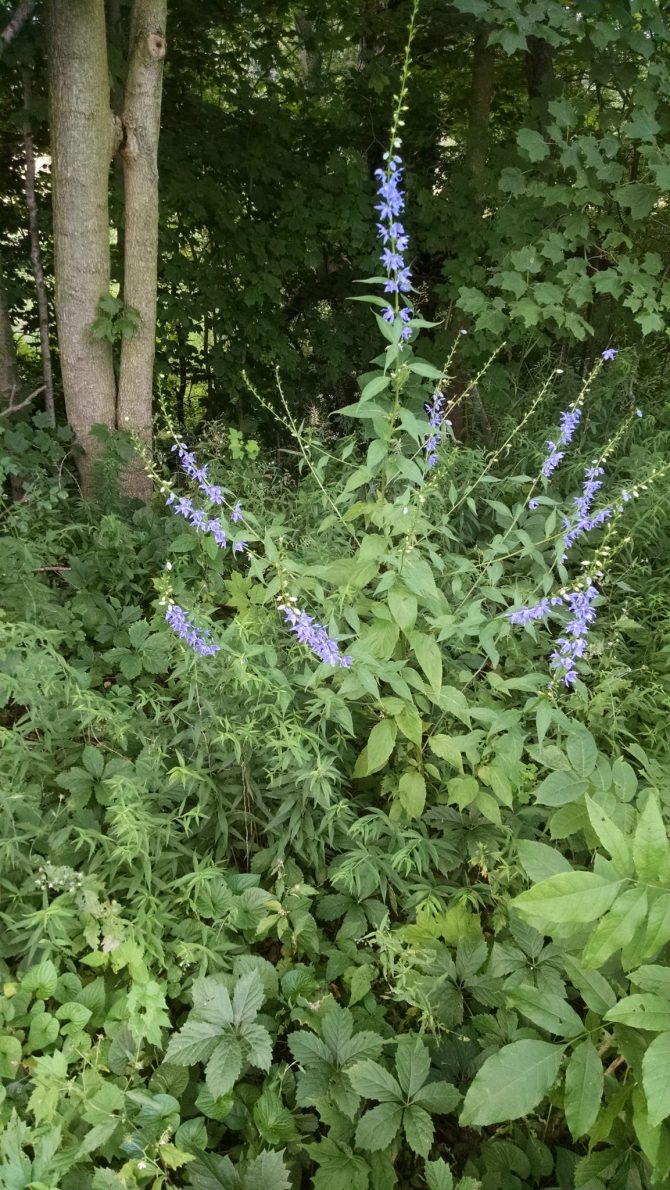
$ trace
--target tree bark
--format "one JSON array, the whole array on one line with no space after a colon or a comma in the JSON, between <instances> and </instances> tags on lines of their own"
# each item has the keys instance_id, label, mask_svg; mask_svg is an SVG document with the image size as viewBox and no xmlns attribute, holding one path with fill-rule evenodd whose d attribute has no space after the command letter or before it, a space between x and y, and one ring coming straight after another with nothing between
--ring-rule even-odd
<instances>
[{"instance_id":1,"label":"tree bark","mask_svg":"<svg viewBox=\"0 0 670 1190\"><path fill-rule=\"evenodd\" d=\"M530 111L540 129L547 123L549 101L554 93L555 81L553 50L550 44L542 38L529 36L527 40L526 69L527 88Z\"/></svg>"},{"instance_id":2,"label":"tree bark","mask_svg":"<svg viewBox=\"0 0 670 1190\"><path fill-rule=\"evenodd\" d=\"M495 48L488 45L490 30L487 26L481 26L474 38L469 105L469 115L465 162L468 175L474 187L478 184L484 169L488 152L491 105L493 92L495 60Z\"/></svg>"},{"instance_id":3,"label":"tree bark","mask_svg":"<svg viewBox=\"0 0 670 1190\"><path fill-rule=\"evenodd\" d=\"M0 258L0 409L4 406L8 406L12 401L12 397L19 393L20 387L20 379L16 351L2 269L2 262Z\"/></svg>"},{"instance_id":4,"label":"tree bark","mask_svg":"<svg viewBox=\"0 0 670 1190\"><path fill-rule=\"evenodd\" d=\"M140 321L137 331L122 343L117 406L117 427L134 431L147 447L151 448L153 376L155 345L158 235L158 172L157 157L160 123L163 65L166 49L165 35L167 0L134 0L131 19L130 57L122 121L124 136L121 148L125 188L124 303L139 311ZM151 479L139 464L126 475L123 489L129 494L148 500L151 492Z\"/></svg>"},{"instance_id":5,"label":"tree bark","mask_svg":"<svg viewBox=\"0 0 670 1190\"><path fill-rule=\"evenodd\" d=\"M111 342L93 337L91 327L100 298L109 293L110 263L108 202L108 179L112 139L104 5L104 0L48 0L50 121L51 125L55 300L62 377L67 417L83 450L79 463L84 491L90 487L92 466L98 447L90 432L95 423L115 428L115 385Z\"/></svg>"},{"instance_id":6,"label":"tree bark","mask_svg":"<svg viewBox=\"0 0 670 1190\"><path fill-rule=\"evenodd\" d=\"M42 368L45 395L44 400L45 408L51 427L55 427L55 415L52 362L49 339L49 320L48 301L41 254L37 203L35 189L35 158L30 119L31 96L31 80L29 72L26 68L23 72L23 93L25 113L23 125L26 170L25 175L25 192L29 218L30 246L32 269L35 282L37 299Z\"/></svg>"}]
</instances>

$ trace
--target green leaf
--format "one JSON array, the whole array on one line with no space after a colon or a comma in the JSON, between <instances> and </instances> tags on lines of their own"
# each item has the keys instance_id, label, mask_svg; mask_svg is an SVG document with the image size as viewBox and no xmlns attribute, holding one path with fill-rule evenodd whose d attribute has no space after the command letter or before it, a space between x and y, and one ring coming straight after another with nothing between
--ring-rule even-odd
<instances>
[{"instance_id":1,"label":"green leaf","mask_svg":"<svg viewBox=\"0 0 670 1190\"><path fill-rule=\"evenodd\" d=\"M291 1113L284 1105L276 1088L266 1085L254 1105L253 1112L254 1123L263 1139L272 1146L297 1138L297 1134L295 1122Z\"/></svg>"},{"instance_id":2,"label":"green leaf","mask_svg":"<svg viewBox=\"0 0 670 1190\"><path fill-rule=\"evenodd\" d=\"M538 883L560 873L573 871L571 864L556 848L540 842L529 840L517 840L517 853L521 864L526 874L533 883Z\"/></svg>"},{"instance_id":3,"label":"green leaf","mask_svg":"<svg viewBox=\"0 0 670 1190\"><path fill-rule=\"evenodd\" d=\"M664 821L661 814L656 793L649 791L644 809L639 818L633 841L633 858L636 872L640 880L651 883L670 883L670 850Z\"/></svg>"},{"instance_id":4,"label":"green leaf","mask_svg":"<svg viewBox=\"0 0 670 1190\"><path fill-rule=\"evenodd\" d=\"M460 1101L461 1095L457 1088L451 1083L444 1081L428 1082L418 1090L414 1097L414 1102L419 1104L432 1114L449 1114L454 1110Z\"/></svg>"},{"instance_id":5,"label":"green leaf","mask_svg":"<svg viewBox=\"0 0 670 1190\"><path fill-rule=\"evenodd\" d=\"M367 995L370 990L373 979L375 975L375 969L369 965L356 967L350 981L349 1007L361 1001Z\"/></svg>"},{"instance_id":6,"label":"green leaf","mask_svg":"<svg viewBox=\"0 0 670 1190\"><path fill-rule=\"evenodd\" d=\"M409 818L420 818L425 807L426 795L426 786L425 779L416 769L410 769L401 775L398 786L397 796L402 806Z\"/></svg>"},{"instance_id":7,"label":"green leaf","mask_svg":"<svg viewBox=\"0 0 670 1190\"><path fill-rule=\"evenodd\" d=\"M564 1110L570 1133L575 1141L589 1132L599 1112L603 1089L604 1078L601 1060L594 1045L590 1039L585 1039L573 1052L566 1068L565 1081Z\"/></svg>"},{"instance_id":8,"label":"green leaf","mask_svg":"<svg viewBox=\"0 0 670 1190\"><path fill-rule=\"evenodd\" d=\"M531 162L537 162L546 158L549 154L549 147L540 133L534 130L527 128L521 128L516 135L517 144Z\"/></svg>"},{"instance_id":9,"label":"green leaf","mask_svg":"<svg viewBox=\"0 0 670 1190\"><path fill-rule=\"evenodd\" d=\"M393 751L397 733L397 726L394 720L386 717L374 725L365 747L357 759L353 774L354 778L361 778L369 775L383 768Z\"/></svg>"},{"instance_id":10,"label":"green leaf","mask_svg":"<svg viewBox=\"0 0 670 1190\"><path fill-rule=\"evenodd\" d=\"M369 1166L365 1159L354 1154L349 1147L343 1143L338 1143L328 1137L322 1140L320 1144L309 1146L309 1155L320 1167L313 1178L313 1190L368 1190L369 1180Z\"/></svg>"},{"instance_id":11,"label":"green leaf","mask_svg":"<svg viewBox=\"0 0 670 1190\"><path fill-rule=\"evenodd\" d=\"M239 1025L253 1020L261 1007L265 996L263 985L258 972L252 970L239 979L234 990L232 1005L234 1022Z\"/></svg>"},{"instance_id":12,"label":"green leaf","mask_svg":"<svg viewBox=\"0 0 670 1190\"><path fill-rule=\"evenodd\" d=\"M436 697L440 692L442 679L442 658L440 649L434 637L414 630L409 637L410 644L417 661L427 678L433 693Z\"/></svg>"},{"instance_id":13,"label":"green leaf","mask_svg":"<svg viewBox=\"0 0 670 1190\"><path fill-rule=\"evenodd\" d=\"M375 1099L381 1102L392 1102L403 1103L403 1098L400 1086L394 1077L378 1063L369 1058L353 1066L348 1075L352 1085L359 1095L367 1099Z\"/></svg>"},{"instance_id":14,"label":"green leaf","mask_svg":"<svg viewBox=\"0 0 670 1190\"><path fill-rule=\"evenodd\" d=\"M215 1100L227 1094L233 1087L240 1074L242 1066L242 1054L239 1041L232 1035L221 1040L215 1049L207 1065L205 1073L206 1086Z\"/></svg>"},{"instance_id":15,"label":"green leaf","mask_svg":"<svg viewBox=\"0 0 670 1190\"><path fill-rule=\"evenodd\" d=\"M585 1030L581 1019L572 1007L561 996L530 985L521 985L507 991L507 999L519 1012L541 1028L567 1039L574 1038Z\"/></svg>"},{"instance_id":16,"label":"green leaf","mask_svg":"<svg viewBox=\"0 0 670 1190\"><path fill-rule=\"evenodd\" d=\"M454 1186L453 1177L449 1168L445 1161L441 1157L435 1161L427 1161L425 1165L425 1173L428 1190L454 1190Z\"/></svg>"},{"instance_id":17,"label":"green leaf","mask_svg":"<svg viewBox=\"0 0 670 1190\"><path fill-rule=\"evenodd\" d=\"M618 872L623 876L632 876L632 851L631 844L614 822L611 815L605 813L603 809L587 795L585 802L591 825L604 849L609 853Z\"/></svg>"},{"instance_id":18,"label":"green leaf","mask_svg":"<svg viewBox=\"0 0 670 1190\"><path fill-rule=\"evenodd\" d=\"M655 1127L670 1115L670 1032L664 1032L654 1038L647 1049L642 1062L642 1080L647 1106L650 1124Z\"/></svg>"},{"instance_id":19,"label":"green leaf","mask_svg":"<svg viewBox=\"0 0 670 1190\"><path fill-rule=\"evenodd\" d=\"M417 616L417 601L414 595L403 590L393 588L388 594L388 606L394 621L403 632L408 632L412 630Z\"/></svg>"},{"instance_id":20,"label":"green leaf","mask_svg":"<svg viewBox=\"0 0 670 1190\"><path fill-rule=\"evenodd\" d=\"M670 1031L670 1002L667 998L651 994L635 994L622 999L607 1012L606 1019L640 1029L658 1032Z\"/></svg>"},{"instance_id":21,"label":"green leaf","mask_svg":"<svg viewBox=\"0 0 670 1190\"><path fill-rule=\"evenodd\" d=\"M396 1068L401 1089L412 1099L425 1082L429 1074L431 1062L428 1049L418 1037L407 1036L401 1038L398 1043L396 1055Z\"/></svg>"},{"instance_id":22,"label":"green leaf","mask_svg":"<svg viewBox=\"0 0 670 1190\"><path fill-rule=\"evenodd\" d=\"M513 906L524 915L550 924L579 923L594 921L608 910L621 889L621 881L613 882L595 873L577 871L553 876L516 897L512 902Z\"/></svg>"},{"instance_id":23,"label":"green leaf","mask_svg":"<svg viewBox=\"0 0 670 1190\"><path fill-rule=\"evenodd\" d=\"M361 401L366 401L376 396L390 386L390 377L386 375L380 375L374 377L366 383L362 390L360 398Z\"/></svg>"},{"instance_id":24,"label":"green leaf","mask_svg":"<svg viewBox=\"0 0 670 1190\"><path fill-rule=\"evenodd\" d=\"M220 1036L220 1030L219 1026L204 1022L189 1019L184 1025L181 1030L170 1039L164 1060L178 1065L187 1066L206 1060L210 1057Z\"/></svg>"},{"instance_id":25,"label":"green leaf","mask_svg":"<svg viewBox=\"0 0 670 1190\"><path fill-rule=\"evenodd\" d=\"M583 796L588 787L587 782L578 777L576 773L569 771L557 771L552 773L542 781L535 794L535 798L538 804L557 807L576 801Z\"/></svg>"},{"instance_id":26,"label":"green leaf","mask_svg":"<svg viewBox=\"0 0 670 1190\"><path fill-rule=\"evenodd\" d=\"M272 1060L272 1040L266 1028L259 1024L245 1024L241 1030L242 1037L247 1046L247 1062L263 1070L269 1070Z\"/></svg>"},{"instance_id":27,"label":"green leaf","mask_svg":"<svg viewBox=\"0 0 670 1190\"><path fill-rule=\"evenodd\" d=\"M36 999L46 1000L51 998L55 993L58 982L57 970L51 960L45 960L40 963L31 967L21 979L21 990L34 994Z\"/></svg>"},{"instance_id":28,"label":"green leaf","mask_svg":"<svg viewBox=\"0 0 670 1190\"><path fill-rule=\"evenodd\" d=\"M403 1113L403 1126L409 1147L420 1156L427 1157L433 1140L434 1130L431 1118L423 1108L415 1104L411 1104Z\"/></svg>"},{"instance_id":29,"label":"green leaf","mask_svg":"<svg viewBox=\"0 0 670 1190\"><path fill-rule=\"evenodd\" d=\"M461 1126L484 1126L527 1116L541 1102L556 1080L564 1047L537 1040L520 1040L504 1046L501 1050L487 1059L479 1070L467 1093L460 1119Z\"/></svg>"},{"instance_id":30,"label":"green leaf","mask_svg":"<svg viewBox=\"0 0 670 1190\"><path fill-rule=\"evenodd\" d=\"M583 960L587 967L597 968L604 965L608 958L631 941L647 916L648 902L646 889L637 886L626 889L620 894L607 914L602 918L588 942L583 953Z\"/></svg>"},{"instance_id":31,"label":"green leaf","mask_svg":"<svg viewBox=\"0 0 670 1190\"><path fill-rule=\"evenodd\" d=\"M8 1034L0 1035L0 1078L6 1079L12 1081L15 1079L17 1070L22 1056L22 1045L19 1039Z\"/></svg>"},{"instance_id":32,"label":"green leaf","mask_svg":"<svg viewBox=\"0 0 670 1190\"><path fill-rule=\"evenodd\" d=\"M402 1122L403 1114L402 1106L398 1103L384 1102L362 1115L356 1130L356 1147L374 1151L387 1148L392 1142L399 1130Z\"/></svg>"},{"instance_id":33,"label":"green leaf","mask_svg":"<svg viewBox=\"0 0 670 1190\"><path fill-rule=\"evenodd\" d=\"M87 772L94 778L98 780L102 777L104 769L104 758L102 754L98 749L91 745L86 745L83 750L82 757L82 762Z\"/></svg>"},{"instance_id":34,"label":"green leaf","mask_svg":"<svg viewBox=\"0 0 670 1190\"><path fill-rule=\"evenodd\" d=\"M588 777L592 772L597 762L598 752L595 740L589 731L580 729L568 736L566 743L566 751L571 765L578 777L583 779Z\"/></svg>"},{"instance_id":35,"label":"green leaf","mask_svg":"<svg viewBox=\"0 0 670 1190\"><path fill-rule=\"evenodd\" d=\"M442 371L427 361L416 359L408 364L408 367L411 372L422 377L438 381L442 380Z\"/></svg>"},{"instance_id":36,"label":"green leaf","mask_svg":"<svg viewBox=\"0 0 670 1190\"><path fill-rule=\"evenodd\" d=\"M290 1190L292 1183L283 1160L284 1149L279 1151L263 1151L249 1165L244 1176L243 1190L271 1190Z\"/></svg>"},{"instance_id":37,"label":"green leaf","mask_svg":"<svg viewBox=\"0 0 670 1190\"><path fill-rule=\"evenodd\" d=\"M629 210L633 220L644 220L651 212L658 199L658 193L655 187L649 184L635 182L616 187L612 192L612 196L619 205Z\"/></svg>"}]
</instances>

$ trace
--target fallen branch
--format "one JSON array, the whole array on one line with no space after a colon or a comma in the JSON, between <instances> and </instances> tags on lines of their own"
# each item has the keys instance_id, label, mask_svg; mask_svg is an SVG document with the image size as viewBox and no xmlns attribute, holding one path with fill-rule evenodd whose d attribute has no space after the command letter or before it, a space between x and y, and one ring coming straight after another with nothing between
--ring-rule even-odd
<instances>
[{"instance_id":1,"label":"fallen branch","mask_svg":"<svg viewBox=\"0 0 670 1190\"><path fill-rule=\"evenodd\" d=\"M45 391L45 386L42 385L17 404L13 404L16 389L13 389L8 404L0 409L0 416L8 416L20 410L29 404L36 397Z\"/></svg>"}]
</instances>

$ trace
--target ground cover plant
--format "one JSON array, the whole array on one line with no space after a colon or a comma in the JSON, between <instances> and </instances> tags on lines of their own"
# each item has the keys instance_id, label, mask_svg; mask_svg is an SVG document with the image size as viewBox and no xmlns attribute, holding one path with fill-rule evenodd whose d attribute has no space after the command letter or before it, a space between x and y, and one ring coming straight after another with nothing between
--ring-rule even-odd
<instances>
[{"instance_id":1,"label":"ground cover plant","mask_svg":"<svg viewBox=\"0 0 670 1190\"><path fill-rule=\"evenodd\" d=\"M221 419L184 427L184 409L162 402L153 452L143 434L95 427L83 498L73 472L73 430L42 413L0 417L3 502L0 512L0 732L3 788L0 841L0 1187L15 1190L648 1190L670 1179L670 893L667 592L669 471L662 385L646 382L634 347L605 342L585 366L542 349L521 395L489 436L460 441L461 415L475 411L509 348L501 333L473 358L469 324L444 347L413 272L412 199L405 162L418 5L405 35L387 148L375 166L369 238L377 234L377 268L351 295L373 359L329 424L287 396L282 366L262 377L240 364L237 382L258 413L259 439ZM101 337L134 339L114 324L125 308L107 303L98 313ZM154 494L144 503L132 496L140 460Z\"/></svg>"}]
</instances>

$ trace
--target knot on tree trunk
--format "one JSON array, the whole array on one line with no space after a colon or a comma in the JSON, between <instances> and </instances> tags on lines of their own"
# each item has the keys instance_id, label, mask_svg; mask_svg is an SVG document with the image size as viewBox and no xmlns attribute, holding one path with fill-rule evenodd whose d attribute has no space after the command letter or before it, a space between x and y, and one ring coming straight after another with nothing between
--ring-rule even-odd
<instances>
[{"instance_id":1,"label":"knot on tree trunk","mask_svg":"<svg viewBox=\"0 0 670 1190\"><path fill-rule=\"evenodd\" d=\"M164 59L166 52L166 41L163 35L159 33L148 33L146 41L149 54L153 59L158 61Z\"/></svg>"}]
</instances>

